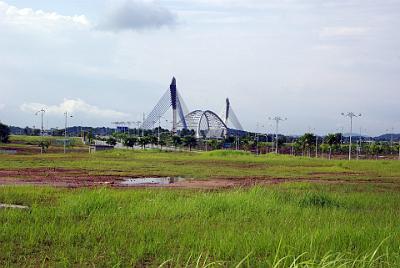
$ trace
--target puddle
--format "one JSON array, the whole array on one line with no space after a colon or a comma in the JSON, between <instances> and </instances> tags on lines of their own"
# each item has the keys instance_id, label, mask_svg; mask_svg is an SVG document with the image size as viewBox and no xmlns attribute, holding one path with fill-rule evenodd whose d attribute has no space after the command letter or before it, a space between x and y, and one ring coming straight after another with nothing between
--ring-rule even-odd
<instances>
[{"instance_id":1,"label":"puddle","mask_svg":"<svg viewBox=\"0 0 400 268\"><path fill-rule=\"evenodd\" d=\"M7 150L0 150L0 154L5 154L12 155L17 154L17 150L11 150L5 149Z\"/></svg>"},{"instance_id":2,"label":"puddle","mask_svg":"<svg viewBox=\"0 0 400 268\"><path fill-rule=\"evenodd\" d=\"M129 186L151 185L166 185L174 183L179 181L183 181L185 179L179 178L166 177L158 178L153 178L150 177L146 178L124 178L124 179L120 184L120 185Z\"/></svg>"}]
</instances>

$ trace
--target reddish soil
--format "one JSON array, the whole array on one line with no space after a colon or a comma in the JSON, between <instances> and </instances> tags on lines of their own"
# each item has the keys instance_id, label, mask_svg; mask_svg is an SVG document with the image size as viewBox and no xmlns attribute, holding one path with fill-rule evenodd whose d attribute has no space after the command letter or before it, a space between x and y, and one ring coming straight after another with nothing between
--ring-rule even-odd
<instances>
[{"instance_id":1,"label":"reddish soil","mask_svg":"<svg viewBox=\"0 0 400 268\"><path fill-rule=\"evenodd\" d=\"M345 183L368 183L391 184L390 182L385 182L381 180L350 180L345 178L341 179L302 178L291 179L283 178L221 178L205 180L185 180L165 185L144 184L132 186L126 186L121 184L125 177L141 177L133 175L129 176L103 175L93 175L86 171L78 170L55 169L43 168L40 169L1 170L0 171L0 185L43 185L72 188L105 186L122 188L143 187L154 187L208 189L216 189L240 187L248 187L256 185L267 185L292 182L334 183L332 184Z\"/></svg>"}]
</instances>

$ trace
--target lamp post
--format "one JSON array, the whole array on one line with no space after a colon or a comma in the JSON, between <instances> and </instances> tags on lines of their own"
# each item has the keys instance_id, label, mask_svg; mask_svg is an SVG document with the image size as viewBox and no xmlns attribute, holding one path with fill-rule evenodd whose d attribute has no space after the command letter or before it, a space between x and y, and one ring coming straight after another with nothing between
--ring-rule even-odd
<instances>
[{"instance_id":1,"label":"lamp post","mask_svg":"<svg viewBox=\"0 0 400 268\"><path fill-rule=\"evenodd\" d=\"M68 116L68 112L67 111L64 113L65 117L65 124L64 139L64 155L66 152L66 148L67 132L67 121L68 117L73 118L72 117L74 116L70 115Z\"/></svg>"},{"instance_id":2,"label":"lamp post","mask_svg":"<svg viewBox=\"0 0 400 268\"><path fill-rule=\"evenodd\" d=\"M160 142L161 134L161 118L163 118L167 124L169 121L162 116L159 116L158 121L158 133L157 131L158 142Z\"/></svg>"},{"instance_id":3,"label":"lamp post","mask_svg":"<svg viewBox=\"0 0 400 268\"><path fill-rule=\"evenodd\" d=\"M40 113L41 115L41 132L40 134L41 138L41 142L43 142L44 129L43 120L44 115L45 111L46 110L42 109L38 111L34 114L37 115ZM43 145L42 143L40 147L41 149L41 154L43 154Z\"/></svg>"},{"instance_id":4,"label":"lamp post","mask_svg":"<svg viewBox=\"0 0 400 268\"><path fill-rule=\"evenodd\" d=\"M145 113L143 113L143 119L142 123L143 121L142 126L142 136L144 136L144 125L146 120L145 115Z\"/></svg>"},{"instance_id":5,"label":"lamp post","mask_svg":"<svg viewBox=\"0 0 400 268\"><path fill-rule=\"evenodd\" d=\"M361 117L361 113L357 115L352 112L347 112L349 113L341 113L342 116L349 117L350 119L350 129L349 146L349 160L351 160L352 139L353 123L353 118L356 117Z\"/></svg>"},{"instance_id":6,"label":"lamp post","mask_svg":"<svg viewBox=\"0 0 400 268\"><path fill-rule=\"evenodd\" d=\"M279 116L277 116L273 118L269 118L269 120L271 120L275 121L276 125L275 138L275 153L278 154L278 140L279 126L279 122L282 121L286 121L287 119L288 118L283 118Z\"/></svg>"},{"instance_id":7,"label":"lamp post","mask_svg":"<svg viewBox=\"0 0 400 268\"><path fill-rule=\"evenodd\" d=\"M315 128L311 128L310 126L309 130L310 132L314 132L312 133L314 134L316 139L315 144L315 158L318 158L318 135L316 134L316 130Z\"/></svg>"},{"instance_id":8,"label":"lamp post","mask_svg":"<svg viewBox=\"0 0 400 268\"><path fill-rule=\"evenodd\" d=\"M393 154L393 135L394 129L393 127L389 129L386 129L386 132L389 132L390 130L390 153Z\"/></svg>"},{"instance_id":9,"label":"lamp post","mask_svg":"<svg viewBox=\"0 0 400 268\"><path fill-rule=\"evenodd\" d=\"M136 121L135 123L137 127L136 127L135 131L135 135L138 136L139 136L140 132L140 126L142 122L140 121Z\"/></svg>"},{"instance_id":10,"label":"lamp post","mask_svg":"<svg viewBox=\"0 0 400 268\"><path fill-rule=\"evenodd\" d=\"M264 125L259 126L261 125L259 124L261 123L257 122L256 127L256 131L255 135L256 141L256 155L259 155L260 154L259 149L259 137L260 135L259 136L260 132L259 134L260 126L262 128L261 129L265 127ZM261 131L262 133L262 130Z\"/></svg>"}]
</instances>

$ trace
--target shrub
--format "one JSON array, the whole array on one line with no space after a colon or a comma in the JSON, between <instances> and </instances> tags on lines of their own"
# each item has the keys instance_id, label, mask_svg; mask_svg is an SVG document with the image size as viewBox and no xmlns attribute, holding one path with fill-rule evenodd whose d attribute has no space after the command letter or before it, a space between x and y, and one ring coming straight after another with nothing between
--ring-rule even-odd
<instances>
[{"instance_id":1,"label":"shrub","mask_svg":"<svg viewBox=\"0 0 400 268\"><path fill-rule=\"evenodd\" d=\"M0 123L0 142L5 143L7 143L9 141L10 129L7 125Z\"/></svg>"}]
</instances>

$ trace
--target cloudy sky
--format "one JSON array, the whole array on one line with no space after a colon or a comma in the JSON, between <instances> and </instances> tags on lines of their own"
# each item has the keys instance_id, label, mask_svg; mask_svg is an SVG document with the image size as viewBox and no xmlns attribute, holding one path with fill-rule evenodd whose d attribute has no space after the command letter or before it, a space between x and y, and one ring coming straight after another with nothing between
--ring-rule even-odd
<instances>
[{"instance_id":1,"label":"cloudy sky","mask_svg":"<svg viewBox=\"0 0 400 268\"><path fill-rule=\"evenodd\" d=\"M149 113L168 87L172 77L176 75L179 90L189 109L209 109L219 113L223 110L225 98L229 97L236 114L246 129L263 131L272 132L272 122L267 119L278 114L289 119L282 124L282 133L297 134L313 129L320 134L348 128L348 121L339 113L352 111L364 115L355 121L355 128L374 136L392 127L400 133L400 6L400 0L167 0L163 1L139 0L6 0L0 2L0 120L8 124L23 126L39 125L39 118L33 114L41 108L46 108L45 123L47 127L62 127L64 110L74 114L71 125L109 126L111 121L138 121L143 112Z\"/></svg>"}]
</instances>

